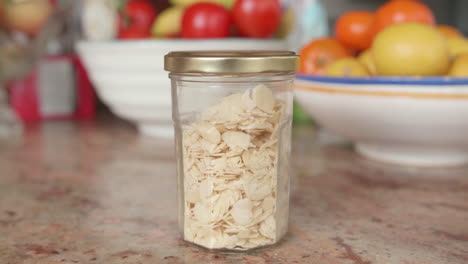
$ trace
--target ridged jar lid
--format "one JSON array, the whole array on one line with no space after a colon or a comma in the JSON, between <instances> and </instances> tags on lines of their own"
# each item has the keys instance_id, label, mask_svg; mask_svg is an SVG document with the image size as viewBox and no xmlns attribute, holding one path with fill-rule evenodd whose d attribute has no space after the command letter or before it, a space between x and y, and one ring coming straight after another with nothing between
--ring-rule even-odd
<instances>
[{"instance_id":1,"label":"ridged jar lid","mask_svg":"<svg viewBox=\"0 0 468 264\"><path fill-rule=\"evenodd\" d=\"M165 56L165 70L175 73L210 73L214 74L225 73L247 73L286 72L297 71L299 59L295 52L287 51L178 51L171 52Z\"/></svg>"}]
</instances>

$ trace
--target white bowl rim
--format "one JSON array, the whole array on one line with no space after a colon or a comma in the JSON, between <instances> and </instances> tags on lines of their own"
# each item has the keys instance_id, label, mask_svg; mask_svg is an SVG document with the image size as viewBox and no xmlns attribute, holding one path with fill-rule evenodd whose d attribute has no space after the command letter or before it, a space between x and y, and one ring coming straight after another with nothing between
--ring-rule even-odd
<instances>
[{"instance_id":1,"label":"white bowl rim","mask_svg":"<svg viewBox=\"0 0 468 264\"><path fill-rule=\"evenodd\" d=\"M319 76L297 73L297 80L319 83L330 84L368 85L377 85L382 88L386 85L394 85L417 86L430 86L433 88L437 87L442 88L449 86L468 86L468 78L462 78L446 76L435 76L427 77L383 76L361 77L339 77Z\"/></svg>"},{"instance_id":2,"label":"white bowl rim","mask_svg":"<svg viewBox=\"0 0 468 264\"><path fill-rule=\"evenodd\" d=\"M364 78L355 79L355 83L349 81L350 78L338 78L342 82L336 82L337 78L329 77L310 77L304 78L298 75L294 87L295 91L301 91L321 93L332 95L365 96L388 98L409 98L418 99L441 100L447 100L468 101L468 84L462 84L454 80L451 85L419 84L401 84L396 81L384 84L380 83L372 83L372 80L367 80L367 83L361 83Z\"/></svg>"}]
</instances>

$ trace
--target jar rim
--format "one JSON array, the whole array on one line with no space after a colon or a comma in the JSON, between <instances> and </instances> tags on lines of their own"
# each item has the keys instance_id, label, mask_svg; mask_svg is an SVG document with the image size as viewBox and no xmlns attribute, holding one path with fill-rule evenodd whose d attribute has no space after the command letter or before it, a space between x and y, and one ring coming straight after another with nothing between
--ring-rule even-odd
<instances>
[{"instance_id":1,"label":"jar rim","mask_svg":"<svg viewBox=\"0 0 468 264\"><path fill-rule=\"evenodd\" d=\"M288 51L249 50L251 51L176 51L168 53L165 57L165 62L164 66L165 70L175 73L254 73L277 72L284 72L297 71L299 62L298 57L295 52Z\"/></svg>"}]
</instances>

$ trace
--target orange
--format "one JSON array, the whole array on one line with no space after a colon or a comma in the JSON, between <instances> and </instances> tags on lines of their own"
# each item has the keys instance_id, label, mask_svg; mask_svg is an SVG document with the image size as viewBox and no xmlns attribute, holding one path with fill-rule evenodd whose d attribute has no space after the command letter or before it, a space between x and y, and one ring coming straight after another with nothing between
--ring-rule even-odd
<instances>
[{"instance_id":1,"label":"orange","mask_svg":"<svg viewBox=\"0 0 468 264\"><path fill-rule=\"evenodd\" d=\"M429 7L423 3L418 1L410 0L394 0L388 2L383 5L376 11L375 18L375 33L379 32L385 28L393 24L409 22L414 22L432 25L436 24L435 23L435 18L433 13Z\"/></svg>"},{"instance_id":2,"label":"orange","mask_svg":"<svg viewBox=\"0 0 468 264\"><path fill-rule=\"evenodd\" d=\"M355 49L359 51L364 50L370 47L372 41L373 33L372 29L374 21L374 15L372 12L362 11L349 11L351 12L344 13L337 21L335 25L335 30L336 38L342 43L350 48Z\"/></svg>"},{"instance_id":3,"label":"orange","mask_svg":"<svg viewBox=\"0 0 468 264\"><path fill-rule=\"evenodd\" d=\"M351 55L348 49L342 45L339 41L333 38L327 37L314 40L302 48L300 55L300 73L310 74L323 75L327 66L331 63L341 58L350 57Z\"/></svg>"},{"instance_id":4,"label":"orange","mask_svg":"<svg viewBox=\"0 0 468 264\"><path fill-rule=\"evenodd\" d=\"M463 35L459 30L454 27L447 25L437 25L437 29L446 37L448 38L457 37L463 37Z\"/></svg>"}]
</instances>

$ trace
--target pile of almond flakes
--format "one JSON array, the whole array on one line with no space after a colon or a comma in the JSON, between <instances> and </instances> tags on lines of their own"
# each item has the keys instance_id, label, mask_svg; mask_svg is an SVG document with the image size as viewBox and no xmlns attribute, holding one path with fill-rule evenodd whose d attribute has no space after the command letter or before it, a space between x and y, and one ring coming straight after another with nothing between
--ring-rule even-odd
<instances>
[{"instance_id":1,"label":"pile of almond flakes","mask_svg":"<svg viewBox=\"0 0 468 264\"><path fill-rule=\"evenodd\" d=\"M184 224L184 235L186 240L211 249L228 249L243 250L275 243L278 238L278 222L275 217L276 213L277 193L276 195L278 154L278 134L282 123L284 102L276 99L270 89L263 84L242 94L238 93L222 98L218 104L210 107L188 128L183 131L183 154L185 209Z\"/></svg>"}]
</instances>

